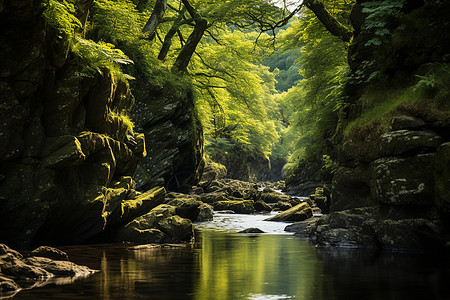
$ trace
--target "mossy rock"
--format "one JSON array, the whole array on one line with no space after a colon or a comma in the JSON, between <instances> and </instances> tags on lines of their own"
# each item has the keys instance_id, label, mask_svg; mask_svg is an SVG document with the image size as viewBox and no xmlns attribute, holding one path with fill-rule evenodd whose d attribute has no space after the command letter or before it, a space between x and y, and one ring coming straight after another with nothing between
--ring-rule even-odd
<instances>
[{"instance_id":1,"label":"mossy rock","mask_svg":"<svg viewBox=\"0 0 450 300\"><path fill-rule=\"evenodd\" d=\"M291 221L293 222L302 221L312 217L312 210L310 206L305 202L302 203L297 205L293 207L270 218L266 219L266 221Z\"/></svg>"},{"instance_id":2,"label":"mossy rock","mask_svg":"<svg viewBox=\"0 0 450 300\"><path fill-rule=\"evenodd\" d=\"M191 220L183 218L177 215L173 216L169 217L158 222L157 227L159 229L163 232L169 236L169 242L189 242L193 239L194 235L194 230Z\"/></svg>"},{"instance_id":3,"label":"mossy rock","mask_svg":"<svg viewBox=\"0 0 450 300\"><path fill-rule=\"evenodd\" d=\"M236 213L246 214L250 214L255 212L255 206L254 208L255 202L252 200L245 200L241 201L218 201L213 203L214 210L218 211L225 210L230 210L235 212Z\"/></svg>"}]
</instances>

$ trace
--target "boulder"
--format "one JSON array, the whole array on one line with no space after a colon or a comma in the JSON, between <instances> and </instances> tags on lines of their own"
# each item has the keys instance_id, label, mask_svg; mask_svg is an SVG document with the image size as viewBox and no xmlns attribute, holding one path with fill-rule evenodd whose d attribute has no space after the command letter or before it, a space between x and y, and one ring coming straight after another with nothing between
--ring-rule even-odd
<instances>
[{"instance_id":1,"label":"boulder","mask_svg":"<svg viewBox=\"0 0 450 300\"><path fill-rule=\"evenodd\" d=\"M194 236L194 230L192 222L188 219L181 218L180 216L175 215L170 217L163 219L157 224L157 228L166 234L169 238L168 242L191 242Z\"/></svg>"},{"instance_id":2,"label":"boulder","mask_svg":"<svg viewBox=\"0 0 450 300\"><path fill-rule=\"evenodd\" d=\"M267 221L289 221L293 222L298 221L302 221L312 217L312 210L310 206L305 202L303 202L287 210L267 219L264 220Z\"/></svg>"},{"instance_id":3,"label":"boulder","mask_svg":"<svg viewBox=\"0 0 450 300\"><path fill-rule=\"evenodd\" d=\"M176 207L176 214L184 218L188 218L189 219L193 222L197 220L200 210L200 206L204 203L194 198L186 197L185 195L184 197L170 198L165 201L166 204Z\"/></svg>"},{"instance_id":4,"label":"boulder","mask_svg":"<svg viewBox=\"0 0 450 300\"><path fill-rule=\"evenodd\" d=\"M391 122L391 128L393 131L407 129L414 129L422 127L426 125L426 124L422 119L410 116L404 115L399 115L401 116L394 117Z\"/></svg>"},{"instance_id":5,"label":"boulder","mask_svg":"<svg viewBox=\"0 0 450 300\"><path fill-rule=\"evenodd\" d=\"M29 253L25 258L18 252L11 249L4 244L0 244L0 297L12 297L22 289L27 289L33 286L33 283L42 282L53 277L69 277L72 279L79 277L86 277L97 271L92 270L85 266L81 266L68 261L66 253L58 249L45 246L42 246ZM44 257L44 255L54 257L55 259Z\"/></svg>"},{"instance_id":6,"label":"boulder","mask_svg":"<svg viewBox=\"0 0 450 300\"><path fill-rule=\"evenodd\" d=\"M199 212L197 217L195 221L198 222L208 221L213 219L213 210L212 206L202 203L199 207Z\"/></svg>"},{"instance_id":7,"label":"boulder","mask_svg":"<svg viewBox=\"0 0 450 300\"><path fill-rule=\"evenodd\" d=\"M30 254L30 256L37 257L42 257L54 260L63 261L69 261L69 259L66 253L56 248L45 246L41 246L33 250Z\"/></svg>"},{"instance_id":8,"label":"boulder","mask_svg":"<svg viewBox=\"0 0 450 300\"><path fill-rule=\"evenodd\" d=\"M288 209L292 208L292 204L290 202L284 201L278 201L274 206L274 210L283 211L287 210Z\"/></svg>"},{"instance_id":9,"label":"boulder","mask_svg":"<svg viewBox=\"0 0 450 300\"><path fill-rule=\"evenodd\" d=\"M234 213L246 214L250 214L255 212L254 201L250 200L234 201L229 201L231 200L227 201L218 201L213 203L214 210L218 211L229 210L236 212Z\"/></svg>"},{"instance_id":10,"label":"boulder","mask_svg":"<svg viewBox=\"0 0 450 300\"><path fill-rule=\"evenodd\" d=\"M258 200L254 202L254 207L257 212L261 212L263 211L268 212L272 211L272 208L263 201L262 200Z\"/></svg>"},{"instance_id":11,"label":"boulder","mask_svg":"<svg viewBox=\"0 0 450 300\"><path fill-rule=\"evenodd\" d=\"M372 170L371 189L372 199L382 204L399 205L431 206L434 204L433 199L433 191L434 187L433 174L433 164L434 154L423 154L406 158L392 157L379 159L370 164Z\"/></svg>"},{"instance_id":12,"label":"boulder","mask_svg":"<svg viewBox=\"0 0 450 300\"><path fill-rule=\"evenodd\" d=\"M265 233L265 232L258 228L247 228L247 229L237 232L239 233Z\"/></svg>"},{"instance_id":13,"label":"boulder","mask_svg":"<svg viewBox=\"0 0 450 300\"><path fill-rule=\"evenodd\" d=\"M437 133L427 130L420 131L398 130L396 131L388 132L381 135L377 157L382 157L397 156L401 154L412 152L428 152L433 151L444 141Z\"/></svg>"},{"instance_id":14,"label":"boulder","mask_svg":"<svg viewBox=\"0 0 450 300\"><path fill-rule=\"evenodd\" d=\"M211 193L207 193L200 195L200 198L202 202L211 204L212 203L220 201L228 201L228 194L224 192L213 192Z\"/></svg>"},{"instance_id":15,"label":"boulder","mask_svg":"<svg viewBox=\"0 0 450 300\"><path fill-rule=\"evenodd\" d=\"M371 226L378 239L379 243L383 249L393 249L402 250L406 249L413 250L436 249L440 247L441 241L439 238L440 225L437 223L427 219L419 218L415 218L413 219L393 220L389 219L378 221L371 221Z\"/></svg>"},{"instance_id":16,"label":"boulder","mask_svg":"<svg viewBox=\"0 0 450 300\"><path fill-rule=\"evenodd\" d=\"M291 197L287 195L276 192L271 190L267 190L267 192L266 189L261 193L259 200L261 200L265 202L266 203L276 203L282 201L289 202L291 199Z\"/></svg>"},{"instance_id":17,"label":"boulder","mask_svg":"<svg viewBox=\"0 0 450 300\"><path fill-rule=\"evenodd\" d=\"M361 165L359 167L353 168L340 167L334 175L332 183L332 190L330 207L330 211L340 211L360 207L368 206L372 205L370 183L370 175L367 166Z\"/></svg>"}]
</instances>

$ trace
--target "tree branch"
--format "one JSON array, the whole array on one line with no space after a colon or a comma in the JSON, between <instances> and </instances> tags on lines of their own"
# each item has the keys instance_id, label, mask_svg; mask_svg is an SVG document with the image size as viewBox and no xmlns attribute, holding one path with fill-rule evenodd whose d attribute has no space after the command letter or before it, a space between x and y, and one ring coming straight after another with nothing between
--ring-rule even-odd
<instances>
[{"instance_id":1,"label":"tree branch","mask_svg":"<svg viewBox=\"0 0 450 300\"><path fill-rule=\"evenodd\" d=\"M346 27L330 14L321 1L313 0L303 0L303 4L311 10L331 34L338 37L345 42L349 42L353 36L353 32Z\"/></svg>"}]
</instances>

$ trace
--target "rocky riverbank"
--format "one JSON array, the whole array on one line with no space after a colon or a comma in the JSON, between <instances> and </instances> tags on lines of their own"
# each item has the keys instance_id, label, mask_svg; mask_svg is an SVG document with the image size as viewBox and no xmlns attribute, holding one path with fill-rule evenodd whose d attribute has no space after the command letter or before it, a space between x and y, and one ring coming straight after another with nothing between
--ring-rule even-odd
<instances>
[{"instance_id":1,"label":"rocky riverbank","mask_svg":"<svg viewBox=\"0 0 450 300\"><path fill-rule=\"evenodd\" d=\"M313 216L313 209L318 209L312 201L308 201L283 194L275 190L284 189L284 182L272 183L252 183L230 179L221 179L200 182L197 186L193 186L190 193L186 194L170 192L166 196L164 202L152 209L149 213L142 216L129 223L124 227L110 233L115 242L122 241L136 243L157 243L180 242L191 242L194 236L194 227L193 223L211 220L215 211L244 214L265 213L275 210L283 212L275 216L267 219L267 221L282 221L291 222L305 220Z\"/></svg>"},{"instance_id":2,"label":"rocky riverbank","mask_svg":"<svg viewBox=\"0 0 450 300\"><path fill-rule=\"evenodd\" d=\"M80 278L84 278L96 272L96 270L92 270L85 266L81 266L70 262L66 253L58 249L49 247L42 246L30 252L22 254L14 250L3 244L0 244L0 299L10 298L17 294L21 290L29 289L43 286L49 284L69 284Z\"/></svg>"}]
</instances>

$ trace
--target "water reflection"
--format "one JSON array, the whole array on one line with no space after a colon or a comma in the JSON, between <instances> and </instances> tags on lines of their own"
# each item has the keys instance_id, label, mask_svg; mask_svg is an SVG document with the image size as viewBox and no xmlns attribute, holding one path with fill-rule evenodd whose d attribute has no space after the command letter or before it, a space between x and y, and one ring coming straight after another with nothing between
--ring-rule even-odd
<instances>
[{"instance_id":1,"label":"water reflection","mask_svg":"<svg viewBox=\"0 0 450 300\"><path fill-rule=\"evenodd\" d=\"M204 232L199 240L199 248L203 249L201 257L201 270L199 281L196 285L194 299L198 300L215 299L294 299L304 299L311 294L314 287L313 283L321 272L323 265L316 257L314 248L294 237L272 235L242 236L212 232Z\"/></svg>"},{"instance_id":2,"label":"water reflection","mask_svg":"<svg viewBox=\"0 0 450 300\"><path fill-rule=\"evenodd\" d=\"M19 292L14 299L193 299L197 300L210 299L262 299L266 300L279 299L450 299L449 282L449 269L440 261L425 255L411 254L381 254L368 251L351 249L317 249L300 239L286 235L270 235L248 236L222 232L205 231L198 235L195 245L189 248L132 250L125 245L109 245L70 247L65 249L74 262L101 271L88 278L77 280L72 284L63 286L52 284L31 290Z\"/></svg>"}]
</instances>

